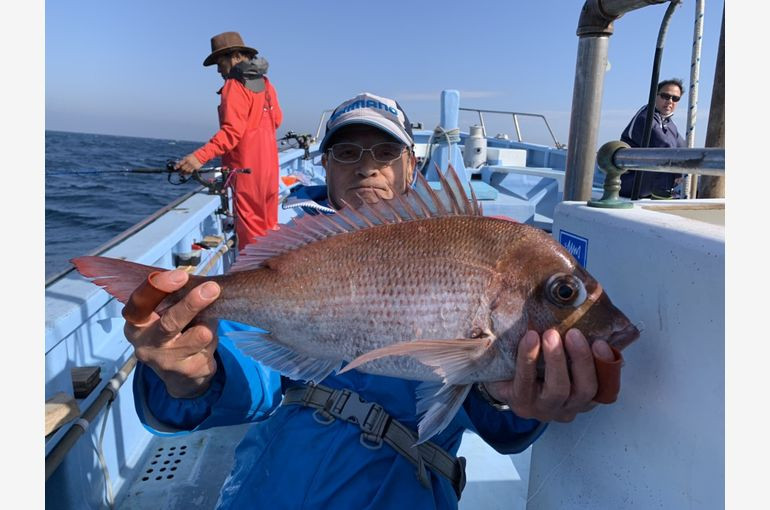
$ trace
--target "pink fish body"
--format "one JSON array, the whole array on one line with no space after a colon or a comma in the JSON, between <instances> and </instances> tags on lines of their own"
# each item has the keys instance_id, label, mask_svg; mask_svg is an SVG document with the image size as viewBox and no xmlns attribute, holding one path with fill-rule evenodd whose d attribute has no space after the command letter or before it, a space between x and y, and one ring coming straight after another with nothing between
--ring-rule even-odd
<instances>
[{"instance_id":1,"label":"pink fish body","mask_svg":"<svg viewBox=\"0 0 770 510\"><path fill-rule=\"evenodd\" d=\"M428 439L448 425L474 382L512 379L514 373L517 344L529 328L541 332L553 326L563 333L572 326L581 330L590 342L601 338L620 350L639 337L639 331L611 302L599 283L550 235L534 227L482 215L475 198L468 199L452 169L436 193L420 175L415 188L393 200L355 209L347 207L333 215L304 216L246 248L229 275L191 278L188 290L210 278L222 287L221 297L204 312L206 316L252 324L270 333L239 332L230 335L246 354L294 379L320 381L334 371L355 369L368 373L425 381L425 389L418 400L418 411L425 413L419 425L420 442ZM122 301L156 268L100 257L82 257L73 261L79 271ZM160 308L174 304L170 297Z\"/></svg>"}]
</instances>

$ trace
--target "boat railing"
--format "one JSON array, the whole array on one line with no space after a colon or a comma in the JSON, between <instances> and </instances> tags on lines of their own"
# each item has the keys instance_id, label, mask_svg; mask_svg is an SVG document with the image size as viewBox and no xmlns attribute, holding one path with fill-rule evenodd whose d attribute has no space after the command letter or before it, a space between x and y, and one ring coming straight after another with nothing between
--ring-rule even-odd
<instances>
[{"instance_id":1,"label":"boat railing","mask_svg":"<svg viewBox=\"0 0 770 510\"><path fill-rule=\"evenodd\" d=\"M725 150L721 148L631 148L627 146L616 149L612 157L612 161L615 167L627 171L632 170L671 173L690 173L702 175L708 175L725 176Z\"/></svg>"},{"instance_id":2,"label":"boat railing","mask_svg":"<svg viewBox=\"0 0 770 510\"><path fill-rule=\"evenodd\" d=\"M133 353L124 364L103 388L93 403L79 417L52 449L45 459L45 480L49 479L81 436L88 432L92 423L105 408L111 405L118 396L118 392L136 366L137 358Z\"/></svg>"},{"instance_id":3,"label":"boat railing","mask_svg":"<svg viewBox=\"0 0 770 510\"><path fill-rule=\"evenodd\" d=\"M721 148L631 148L627 143L620 141L612 141L603 145L597 153L596 158L599 169L606 174L604 185L604 193L600 200L587 202L590 207L626 208L631 206L631 201L620 200L621 175L631 170L636 171L682 174L725 176L725 150Z\"/></svg>"},{"instance_id":4,"label":"boat railing","mask_svg":"<svg viewBox=\"0 0 770 510\"><path fill-rule=\"evenodd\" d=\"M532 117L542 119L553 141L554 147L561 149L566 148L566 145L559 142L545 116L541 114L520 112L510 111L492 110L472 108L459 108L460 111L476 112L478 114L483 136L487 137L486 126L484 119L484 114L487 113L491 114L510 115L512 119L518 143L523 142L519 120L519 117Z\"/></svg>"},{"instance_id":5,"label":"boat railing","mask_svg":"<svg viewBox=\"0 0 770 510\"><path fill-rule=\"evenodd\" d=\"M169 211L175 208L195 194L204 192L204 188L202 187L195 190L191 191L176 199L131 227L110 239L96 248L84 254L88 256L94 256L101 255L108 250L119 244L139 231L152 224L155 220ZM69 267L53 275L46 279L45 284L46 288L58 281L70 273L75 270L74 265Z\"/></svg>"},{"instance_id":6,"label":"boat railing","mask_svg":"<svg viewBox=\"0 0 770 510\"><path fill-rule=\"evenodd\" d=\"M478 114L483 136L487 138L486 124L484 118L485 113L490 114L511 115L518 143L519 142L524 142L521 132L519 117L528 117L541 118L553 142L553 146L558 149L565 149L566 145L559 142L554 133L546 117L542 114L510 111L494 110L471 108L459 108L460 111L476 112ZM313 141L318 141L320 138L326 115L334 111L330 109L322 111Z\"/></svg>"},{"instance_id":7,"label":"boat railing","mask_svg":"<svg viewBox=\"0 0 770 510\"><path fill-rule=\"evenodd\" d=\"M313 141L318 141L320 138L322 128L324 125L324 121L326 117L326 115L334 111L333 109L328 109L322 111L320 118Z\"/></svg>"}]
</instances>

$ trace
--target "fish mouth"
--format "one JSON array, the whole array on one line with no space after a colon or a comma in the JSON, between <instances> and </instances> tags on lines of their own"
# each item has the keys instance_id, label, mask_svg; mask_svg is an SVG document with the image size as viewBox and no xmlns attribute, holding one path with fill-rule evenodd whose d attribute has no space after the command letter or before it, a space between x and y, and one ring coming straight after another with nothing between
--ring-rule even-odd
<instances>
[{"instance_id":1,"label":"fish mouth","mask_svg":"<svg viewBox=\"0 0 770 510\"><path fill-rule=\"evenodd\" d=\"M628 324L627 326L620 330L612 332L607 342L612 346L621 351L640 337L640 329L633 324Z\"/></svg>"}]
</instances>

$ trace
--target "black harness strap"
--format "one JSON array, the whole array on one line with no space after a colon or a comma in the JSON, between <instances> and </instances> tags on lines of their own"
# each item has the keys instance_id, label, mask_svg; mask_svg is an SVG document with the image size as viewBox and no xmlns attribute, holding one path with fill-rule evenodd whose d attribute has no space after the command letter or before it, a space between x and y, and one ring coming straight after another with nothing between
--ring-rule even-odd
<instances>
[{"instance_id":1,"label":"black harness strap","mask_svg":"<svg viewBox=\"0 0 770 510\"><path fill-rule=\"evenodd\" d=\"M362 430L360 440L362 445L371 449L379 449L384 441L417 467L416 476L423 486L430 488L430 481L426 467L446 478L451 482L459 501L466 482L465 473L465 458L453 456L434 443L428 441L413 447L418 438L414 432L390 416L379 404L366 402L356 393L347 389L335 390L319 385L305 385L289 388L285 393L282 405L301 405L317 409L314 414L317 422L324 424L331 423L335 418L357 424Z\"/></svg>"}]
</instances>

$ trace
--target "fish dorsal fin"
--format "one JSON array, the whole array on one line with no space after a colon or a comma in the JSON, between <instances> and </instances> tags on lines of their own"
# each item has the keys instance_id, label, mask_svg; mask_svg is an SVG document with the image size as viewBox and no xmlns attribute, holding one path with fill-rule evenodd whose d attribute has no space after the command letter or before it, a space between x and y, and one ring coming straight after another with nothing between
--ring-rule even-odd
<instances>
[{"instance_id":1,"label":"fish dorsal fin","mask_svg":"<svg viewBox=\"0 0 770 510\"><path fill-rule=\"evenodd\" d=\"M334 214L304 215L281 227L277 230L272 230L255 242L246 246L239 254L236 263L231 267L230 272L254 269L266 266L268 260L304 246L330 237L378 226L437 217L465 215L480 216L481 210L471 187L471 199L467 196L453 166L449 165L445 176L439 171L441 189L435 191L422 174L417 171L415 185L402 194L394 193L394 198L390 200L382 200L373 204L365 203L355 208L343 201L343 207Z\"/></svg>"},{"instance_id":2,"label":"fish dorsal fin","mask_svg":"<svg viewBox=\"0 0 770 510\"><path fill-rule=\"evenodd\" d=\"M437 173L439 177L440 190L434 190L420 172L417 173L415 185L406 195L408 199L416 203L420 203L429 209L431 217L462 215L481 216L481 210L472 188L468 182L471 194L469 198L454 167L450 164L445 175L437 166Z\"/></svg>"}]
</instances>

